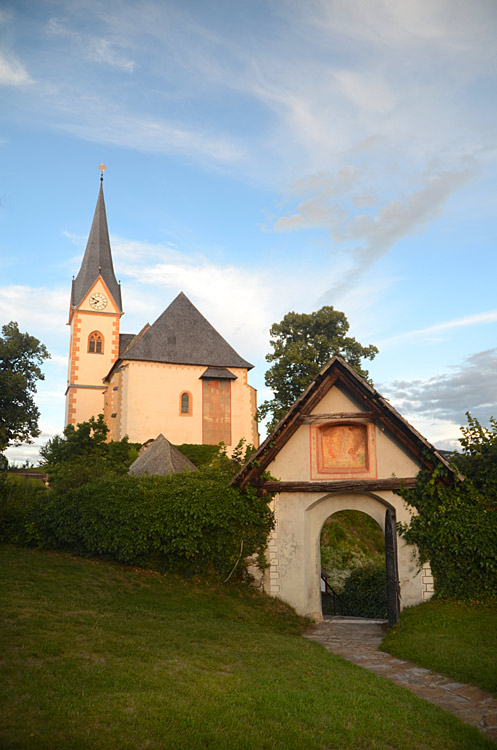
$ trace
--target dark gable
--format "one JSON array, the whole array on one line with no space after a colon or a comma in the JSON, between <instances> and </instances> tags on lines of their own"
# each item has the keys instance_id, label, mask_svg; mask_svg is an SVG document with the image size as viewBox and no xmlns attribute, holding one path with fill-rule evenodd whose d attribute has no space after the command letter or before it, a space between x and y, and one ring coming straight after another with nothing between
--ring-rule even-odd
<instances>
[{"instance_id":1,"label":"dark gable","mask_svg":"<svg viewBox=\"0 0 497 750\"><path fill-rule=\"evenodd\" d=\"M242 358L204 317L182 291L155 322L123 356L124 360L145 361L223 368L229 367L250 369L254 366Z\"/></svg>"},{"instance_id":2,"label":"dark gable","mask_svg":"<svg viewBox=\"0 0 497 750\"><path fill-rule=\"evenodd\" d=\"M244 487L251 482L258 482L260 477L275 457L296 431L311 415L326 393L335 385L340 386L360 404L362 409L352 416L373 419L380 424L422 464L430 468L438 462L443 463L450 472L455 473L443 456L389 404L387 400L383 397L339 356L334 356L323 368L289 410L285 416L233 480L233 484ZM400 483L398 479L383 480L384 489L391 489L393 484ZM319 490L319 482L305 483L308 489ZM352 415L334 414L324 417L342 419ZM274 482L263 482L264 486L273 489ZM353 483L359 488L360 480ZM314 418L319 415L313 414Z\"/></svg>"}]
</instances>

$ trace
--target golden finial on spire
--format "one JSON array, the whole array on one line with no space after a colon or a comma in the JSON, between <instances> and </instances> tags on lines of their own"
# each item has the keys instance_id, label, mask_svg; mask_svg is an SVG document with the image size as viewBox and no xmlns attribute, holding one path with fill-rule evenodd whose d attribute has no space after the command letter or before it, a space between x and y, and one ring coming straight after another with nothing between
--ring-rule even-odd
<instances>
[{"instance_id":1,"label":"golden finial on spire","mask_svg":"<svg viewBox=\"0 0 497 750\"><path fill-rule=\"evenodd\" d=\"M105 164L101 163L100 162L99 167L98 167L101 173L101 182L103 182L103 176L106 170L106 168Z\"/></svg>"}]
</instances>

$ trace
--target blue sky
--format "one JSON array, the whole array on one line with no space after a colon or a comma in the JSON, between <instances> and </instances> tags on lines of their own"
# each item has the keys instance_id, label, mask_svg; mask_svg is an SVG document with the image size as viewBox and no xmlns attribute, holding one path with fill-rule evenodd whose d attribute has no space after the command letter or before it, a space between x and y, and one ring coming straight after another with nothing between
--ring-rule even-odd
<instances>
[{"instance_id":1,"label":"blue sky","mask_svg":"<svg viewBox=\"0 0 497 750\"><path fill-rule=\"evenodd\" d=\"M256 365L250 380L263 400L269 395L264 385L270 326L290 310L309 313L328 303L348 315L351 335L381 351L368 367L376 386L418 430L439 447L455 446L466 409L486 423L497 411L496 187L497 9L494 0L346 0L234 0L4 1L0 6L0 323L16 318L21 328L40 338L53 353L37 395L43 433L37 443L62 430L68 347L67 317L71 277L79 270L98 193L100 161L107 165L104 187L115 269L123 289L122 332L134 332L157 317L181 289L242 355ZM36 455L36 446L9 449L10 460Z\"/></svg>"}]
</instances>

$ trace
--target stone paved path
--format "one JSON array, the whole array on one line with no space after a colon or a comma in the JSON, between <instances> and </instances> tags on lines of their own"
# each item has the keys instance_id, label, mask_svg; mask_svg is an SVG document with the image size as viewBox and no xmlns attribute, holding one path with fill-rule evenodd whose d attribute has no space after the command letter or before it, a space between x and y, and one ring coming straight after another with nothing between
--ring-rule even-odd
<instances>
[{"instance_id":1,"label":"stone paved path","mask_svg":"<svg viewBox=\"0 0 497 750\"><path fill-rule=\"evenodd\" d=\"M386 622L339 617L327 619L310 627L304 637L319 642L328 650L377 674L387 678L410 690L419 696L453 713L465 722L476 727L488 736L497 741L497 699L474 686L460 683L406 661L394 657L377 649L386 630Z\"/></svg>"}]
</instances>

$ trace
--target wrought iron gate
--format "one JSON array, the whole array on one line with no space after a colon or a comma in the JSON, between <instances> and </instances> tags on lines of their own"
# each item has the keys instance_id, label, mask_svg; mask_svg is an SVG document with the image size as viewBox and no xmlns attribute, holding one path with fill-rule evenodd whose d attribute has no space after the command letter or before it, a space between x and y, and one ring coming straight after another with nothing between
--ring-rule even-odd
<instances>
[{"instance_id":1,"label":"wrought iron gate","mask_svg":"<svg viewBox=\"0 0 497 750\"><path fill-rule=\"evenodd\" d=\"M398 620L400 608L397 556L396 518L394 511L387 508L385 518L385 549L386 567L387 589L388 611L388 617L390 625L395 624Z\"/></svg>"}]
</instances>

